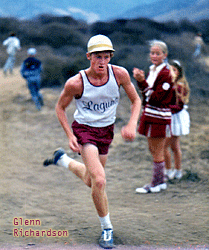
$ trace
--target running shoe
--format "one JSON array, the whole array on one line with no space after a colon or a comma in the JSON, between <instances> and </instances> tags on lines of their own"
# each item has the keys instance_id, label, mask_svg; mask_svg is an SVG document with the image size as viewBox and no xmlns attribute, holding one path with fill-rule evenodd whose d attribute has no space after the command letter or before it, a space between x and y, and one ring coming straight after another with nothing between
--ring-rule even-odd
<instances>
[{"instance_id":1,"label":"running shoe","mask_svg":"<svg viewBox=\"0 0 209 250\"><path fill-rule=\"evenodd\" d=\"M64 149L60 148L59 148L55 150L53 154L52 158L48 158L43 162L43 166L46 167L52 164L56 165L58 161L65 153Z\"/></svg>"},{"instance_id":2,"label":"running shoe","mask_svg":"<svg viewBox=\"0 0 209 250\"><path fill-rule=\"evenodd\" d=\"M113 230L111 229L104 229L101 236L99 240L99 244L102 248L106 249L110 249L115 248L115 245L113 243Z\"/></svg>"}]
</instances>

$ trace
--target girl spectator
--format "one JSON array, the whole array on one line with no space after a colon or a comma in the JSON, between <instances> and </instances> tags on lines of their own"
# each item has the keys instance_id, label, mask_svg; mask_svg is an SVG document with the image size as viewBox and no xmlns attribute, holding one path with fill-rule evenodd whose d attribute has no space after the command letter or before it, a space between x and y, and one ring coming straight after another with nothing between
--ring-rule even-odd
<instances>
[{"instance_id":1,"label":"girl spectator","mask_svg":"<svg viewBox=\"0 0 209 250\"><path fill-rule=\"evenodd\" d=\"M174 74L174 85L173 89L174 93L171 106L172 116L171 126L172 132L172 137L166 139L165 148L165 159L166 167L165 174L168 179L181 179L182 175L181 163L182 155L180 144L180 136L189 134L190 123L190 119L189 114L187 111L187 105L186 105L189 101L189 96L190 92L189 85L186 79L184 74L183 69L179 61L175 60L170 63ZM169 146L174 154L174 160L175 166L173 171L171 167L172 166L171 161L171 155L169 150Z\"/></svg>"},{"instance_id":2,"label":"girl spectator","mask_svg":"<svg viewBox=\"0 0 209 250\"><path fill-rule=\"evenodd\" d=\"M165 62L167 57L168 52L167 45L161 41L155 40L150 42L150 59L152 63L150 67L149 73L147 78L145 81L145 75L143 71L137 68L133 68L133 75L137 82L139 88L142 92L144 98L143 103L143 112L140 121L138 132L142 135L146 136L148 141L149 150L153 158L153 175L151 183L141 188L137 188L136 191L138 193L142 193L159 192L167 188L167 185L164 180L164 168L165 166L164 149L166 138L171 136L171 131L170 127L171 119L171 111L170 107L172 96L172 89L173 85L172 80L171 73L168 66Z\"/></svg>"}]
</instances>

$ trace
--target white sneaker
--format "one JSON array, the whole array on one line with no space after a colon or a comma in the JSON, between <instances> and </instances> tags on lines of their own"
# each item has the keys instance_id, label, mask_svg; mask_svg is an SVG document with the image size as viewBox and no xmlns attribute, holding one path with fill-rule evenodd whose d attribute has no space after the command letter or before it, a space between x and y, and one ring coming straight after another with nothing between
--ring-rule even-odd
<instances>
[{"instance_id":1,"label":"white sneaker","mask_svg":"<svg viewBox=\"0 0 209 250\"><path fill-rule=\"evenodd\" d=\"M143 194L150 193L150 186L152 185L148 184L140 188L138 188L135 190L137 194L138 193L143 193L141 194L145 193Z\"/></svg>"},{"instance_id":2,"label":"white sneaker","mask_svg":"<svg viewBox=\"0 0 209 250\"><path fill-rule=\"evenodd\" d=\"M143 194L150 193L157 193L161 191L162 190L163 190L167 189L167 185L166 183L162 183L162 184L157 185L153 187L152 188L150 184L146 185L145 186L141 188L137 188L135 191L137 192L135 193L141 193L141 194L145 193Z\"/></svg>"},{"instance_id":3,"label":"white sneaker","mask_svg":"<svg viewBox=\"0 0 209 250\"><path fill-rule=\"evenodd\" d=\"M167 184L165 183L163 183L159 185L161 190L166 190L167 188Z\"/></svg>"},{"instance_id":4,"label":"white sneaker","mask_svg":"<svg viewBox=\"0 0 209 250\"><path fill-rule=\"evenodd\" d=\"M179 180L182 178L183 174L182 175L182 170L179 170L175 169L174 172L174 178L178 179Z\"/></svg>"},{"instance_id":5,"label":"white sneaker","mask_svg":"<svg viewBox=\"0 0 209 250\"><path fill-rule=\"evenodd\" d=\"M165 175L168 179L169 180L170 180L174 179L175 175L175 170L170 169L166 170L168 169L165 170Z\"/></svg>"}]
</instances>

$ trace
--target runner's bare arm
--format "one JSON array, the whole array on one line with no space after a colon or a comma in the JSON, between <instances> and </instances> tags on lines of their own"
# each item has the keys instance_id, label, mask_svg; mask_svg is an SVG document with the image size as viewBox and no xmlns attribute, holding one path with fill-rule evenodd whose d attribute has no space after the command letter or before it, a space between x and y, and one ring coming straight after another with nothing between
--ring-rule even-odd
<instances>
[{"instance_id":1,"label":"runner's bare arm","mask_svg":"<svg viewBox=\"0 0 209 250\"><path fill-rule=\"evenodd\" d=\"M79 74L78 74L67 81L63 90L60 96L56 106L56 112L58 119L66 134L69 140L69 146L73 152L80 152L80 150L79 146L77 142L77 138L74 135L70 127L66 113L66 109L70 104L75 96L81 95L82 91L82 82Z\"/></svg>"},{"instance_id":2,"label":"runner's bare arm","mask_svg":"<svg viewBox=\"0 0 209 250\"><path fill-rule=\"evenodd\" d=\"M128 71L124 68L115 66L114 68L114 72L116 76L117 82L118 80L119 85L123 87L127 95L131 102L131 115L128 124L121 129L121 134L124 140L134 141L136 134L136 129L141 107L141 100L137 93L136 89L131 81Z\"/></svg>"}]
</instances>

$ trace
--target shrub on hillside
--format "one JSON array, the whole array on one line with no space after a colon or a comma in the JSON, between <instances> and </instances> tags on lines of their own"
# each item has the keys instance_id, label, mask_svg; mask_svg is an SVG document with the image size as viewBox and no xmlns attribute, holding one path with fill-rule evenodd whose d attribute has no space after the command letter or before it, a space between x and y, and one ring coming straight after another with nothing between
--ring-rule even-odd
<instances>
[{"instance_id":1,"label":"shrub on hillside","mask_svg":"<svg viewBox=\"0 0 209 250\"><path fill-rule=\"evenodd\" d=\"M186 20L181 20L179 23L180 29L181 27L181 31L186 32L190 32L197 33L198 31L198 29L196 25L195 26L193 22L192 24L189 20L185 19Z\"/></svg>"},{"instance_id":2,"label":"shrub on hillside","mask_svg":"<svg viewBox=\"0 0 209 250\"><path fill-rule=\"evenodd\" d=\"M62 71L65 66L66 66L67 62L67 60L65 60L61 57L59 57L54 55L50 55L42 61L43 65L42 83L42 87L48 87L61 86L65 81L64 76L63 78Z\"/></svg>"},{"instance_id":3,"label":"shrub on hillside","mask_svg":"<svg viewBox=\"0 0 209 250\"><path fill-rule=\"evenodd\" d=\"M21 22L21 21L18 20L14 18L0 18L0 34L1 40L3 40L12 32L19 33L19 26Z\"/></svg>"},{"instance_id":4,"label":"shrub on hillside","mask_svg":"<svg viewBox=\"0 0 209 250\"><path fill-rule=\"evenodd\" d=\"M199 21L196 25L197 25L198 31L201 31L203 38L206 43L209 43L209 19L205 20L203 20Z\"/></svg>"},{"instance_id":5,"label":"shrub on hillside","mask_svg":"<svg viewBox=\"0 0 209 250\"><path fill-rule=\"evenodd\" d=\"M52 87L61 86L65 83L68 78L73 76L78 73L80 69L86 68L90 65L89 64L84 52L81 56L81 52L75 48L74 48L76 52L73 55L73 53L67 57L67 56L64 57L59 54L52 54L52 53L44 55L42 54L41 58L42 58L43 69L42 80L42 88L45 87ZM42 49L45 50L46 48Z\"/></svg>"},{"instance_id":6,"label":"shrub on hillside","mask_svg":"<svg viewBox=\"0 0 209 250\"><path fill-rule=\"evenodd\" d=\"M34 21L40 25L43 25L51 23L61 23L69 25L78 25L79 23L79 21L78 21L73 18L69 16L56 16L45 14L41 15L40 15L35 18Z\"/></svg>"},{"instance_id":7,"label":"shrub on hillside","mask_svg":"<svg viewBox=\"0 0 209 250\"><path fill-rule=\"evenodd\" d=\"M108 36L115 30L116 30L113 24L111 23L113 22L108 23L110 22L95 22L97 23L93 23L90 27L90 30L92 35L102 34Z\"/></svg>"},{"instance_id":8,"label":"shrub on hillside","mask_svg":"<svg viewBox=\"0 0 209 250\"><path fill-rule=\"evenodd\" d=\"M44 42L46 44L54 48L59 48L63 46L69 45L74 46L74 45L79 46L84 46L82 38L82 35L78 32L73 30L72 28L65 24L55 23L51 23L41 27L39 32L40 36Z\"/></svg>"}]
</instances>

